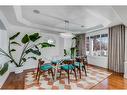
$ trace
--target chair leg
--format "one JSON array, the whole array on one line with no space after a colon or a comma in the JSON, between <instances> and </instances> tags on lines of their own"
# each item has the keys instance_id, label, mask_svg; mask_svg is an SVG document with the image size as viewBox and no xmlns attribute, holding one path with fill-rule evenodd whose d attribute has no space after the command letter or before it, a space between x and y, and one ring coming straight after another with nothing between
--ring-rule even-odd
<instances>
[{"instance_id":1,"label":"chair leg","mask_svg":"<svg viewBox=\"0 0 127 95\"><path fill-rule=\"evenodd\" d=\"M54 73L54 77L55 75L56 69L54 69L53 71Z\"/></svg>"},{"instance_id":2,"label":"chair leg","mask_svg":"<svg viewBox=\"0 0 127 95\"><path fill-rule=\"evenodd\" d=\"M71 75L72 71L72 69L70 72Z\"/></svg>"},{"instance_id":3,"label":"chair leg","mask_svg":"<svg viewBox=\"0 0 127 95\"><path fill-rule=\"evenodd\" d=\"M39 73L38 78L38 83L40 79L41 72L37 72Z\"/></svg>"},{"instance_id":4,"label":"chair leg","mask_svg":"<svg viewBox=\"0 0 127 95\"><path fill-rule=\"evenodd\" d=\"M78 73L79 72L79 68L77 67L76 66L77 72Z\"/></svg>"},{"instance_id":5,"label":"chair leg","mask_svg":"<svg viewBox=\"0 0 127 95\"><path fill-rule=\"evenodd\" d=\"M82 66L82 71L84 71L84 68Z\"/></svg>"},{"instance_id":6,"label":"chair leg","mask_svg":"<svg viewBox=\"0 0 127 95\"><path fill-rule=\"evenodd\" d=\"M39 72L37 68L36 78L36 80L38 76L38 72Z\"/></svg>"},{"instance_id":7,"label":"chair leg","mask_svg":"<svg viewBox=\"0 0 127 95\"><path fill-rule=\"evenodd\" d=\"M77 80L77 76L75 68L72 70L74 71L76 82Z\"/></svg>"},{"instance_id":8,"label":"chair leg","mask_svg":"<svg viewBox=\"0 0 127 95\"><path fill-rule=\"evenodd\" d=\"M81 67L78 68L79 70L80 80L81 78Z\"/></svg>"},{"instance_id":9,"label":"chair leg","mask_svg":"<svg viewBox=\"0 0 127 95\"><path fill-rule=\"evenodd\" d=\"M85 75L87 76L86 67L84 65L83 67L85 71Z\"/></svg>"},{"instance_id":10,"label":"chair leg","mask_svg":"<svg viewBox=\"0 0 127 95\"><path fill-rule=\"evenodd\" d=\"M50 75L50 70L48 70L48 75Z\"/></svg>"},{"instance_id":11,"label":"chair leg","mask_svg":"<svg viewBox=\"0 0 127 95\"><path fill-rule=\"evenodd\" d=\"M51 68L52 79L54 80L54 76L53 71Z\"/></svg>"},{"instance_id":12,"label":"chair leg","mask_svg":"<svg viewBox=\"0 0 127 95\"><path fill-rule=\"evenodd\" d=\"M60 76L59 76L61 79L61 75L62 71L60 69Z\"/></svg>"},{"instance_id":13,"label":"chair leg","mask_svg":"<svg viewBox=\"0 0 127 95\"><path fill-rule=\"evenodd\" d=\"M70 77L69 70L67 71L68 75L68 84L70 84Z\"/></svg>"}]
</instances>

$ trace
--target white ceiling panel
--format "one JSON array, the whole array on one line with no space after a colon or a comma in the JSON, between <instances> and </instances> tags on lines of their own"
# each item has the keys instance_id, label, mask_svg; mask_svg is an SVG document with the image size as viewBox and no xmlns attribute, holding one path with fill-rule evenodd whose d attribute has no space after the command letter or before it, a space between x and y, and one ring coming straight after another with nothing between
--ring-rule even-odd
<instances>
[{"instance_id":1,"label":"white ceiling panel","mask_svg":"<svg viewBox=\"0 0 127 95\"><path fill-rule=\"evenodd\" d=\"M14 12L14 7L12 6L0 6L0 9L7 18L10 23L21 26L32 27L42 29L46 29L46 30L59 32L64 31L65 27L64 19L69 21L69 31L72 32L76 33L77 32L84 32L92 30L94 30L94 28L97 28L101 26L102 28L114 25L123 23L127 24L127 11L126 13L127 7L125 6L18 6L22 10L16 10L19 11L20 15L15 15L17 14L15 10ZM20 16L23 21L16 18L19 18L16 16ZM38 11L38 13L33 12L34 10ZM80 27L83 26L85 27Z\"/></svg>"}]
</instances>

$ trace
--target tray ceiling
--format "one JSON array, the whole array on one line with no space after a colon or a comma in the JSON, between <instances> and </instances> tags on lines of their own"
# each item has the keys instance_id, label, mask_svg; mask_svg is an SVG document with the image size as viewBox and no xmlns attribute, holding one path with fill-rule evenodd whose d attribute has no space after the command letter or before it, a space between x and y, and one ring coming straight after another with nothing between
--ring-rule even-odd
<instances>
[{"instance_id":1,"label":"tray ceiling","mask_svg":"<svg viewBox=\"0 0 127 95\"><path fill-rule=\"evenodd\" d=\"M123 23L126 24L125 20L127 19L127 11L126 13L127 7L125 6L0 6L0 9L3 13L7 19L10 23L15 25L29 27L36 28L41 30L45 30L56 33L65 32L82 33L96 29L104 28L110 26ZM64 20L70 21L68 22L70 23L66 26L68 30L69 31L65 31L65 24Z\"/></svg>"}]
</instances>

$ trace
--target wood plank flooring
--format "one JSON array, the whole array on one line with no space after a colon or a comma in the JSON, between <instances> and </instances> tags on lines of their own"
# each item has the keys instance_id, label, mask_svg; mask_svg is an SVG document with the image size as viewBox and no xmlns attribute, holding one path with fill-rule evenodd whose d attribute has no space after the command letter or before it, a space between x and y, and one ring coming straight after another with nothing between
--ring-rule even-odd
<instances>
[{"instance_id":1,"label":"wood plank flooring","mask_svg":"<svg viewBox=\"0 0 127 95\"><path fill-rule=\"evenodd\" d=\"M108 77L96 85L92 88L90 89L100 89L98 90L105 89L127 89L127 79L123 78L123 74L114 73L113 71L113 74ZM24 89L24 78L26 77L24 77L27 71L28 72L32 70L27 70L23 72L23 73L15 75L17 74L13 73L10 73L9 77L8 78L4 84L1 89ZM99 68L102 69L104 68Z\"/></svg>"}]
</instances>

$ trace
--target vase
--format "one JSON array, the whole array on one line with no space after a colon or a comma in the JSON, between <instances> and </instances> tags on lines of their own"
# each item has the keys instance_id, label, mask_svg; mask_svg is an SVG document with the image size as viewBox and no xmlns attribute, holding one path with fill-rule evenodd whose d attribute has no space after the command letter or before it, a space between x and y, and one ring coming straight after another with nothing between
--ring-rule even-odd
<instances>
[{"instance_id":1,"label":"vase","mask_svg":"<svg viewBox=\"0 0 127 95\"><path fill-rule=\"evenodd\" d=\"M21 67L16 67L15 70L15 74L18 74L23 72L23 66Z\"/></svg>"}]
</instances>

